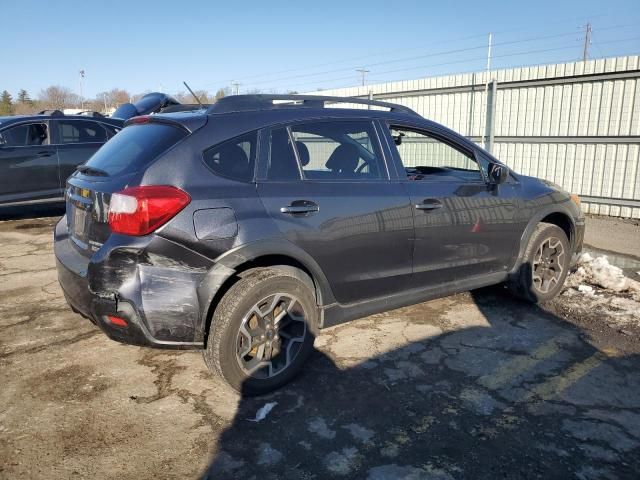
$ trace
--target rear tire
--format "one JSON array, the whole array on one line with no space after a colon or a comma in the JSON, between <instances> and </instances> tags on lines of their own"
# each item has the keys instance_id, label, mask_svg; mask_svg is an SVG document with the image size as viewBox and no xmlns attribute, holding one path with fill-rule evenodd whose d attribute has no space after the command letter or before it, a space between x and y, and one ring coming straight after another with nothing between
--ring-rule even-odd
<instances>
[{"instance_id":1,"label":"rear tire","mask_svg":"<svg viewBox=\"0 0 640 480\"><path fill-rule=\"evenodd\" d=\"M569 241L564 231L559 227L553 224L541 222L536 227L530 239L524 254L523 262L517 272L508 280L507 285L511 293L525 300L535 303L539 303L549 301L559 294L562 288L570 267L571 254Z\"/></svg>"},{"instance_id":2,"label":"rear tire","mask_svg":"<svg viewBox=\"0 0 640 480\"><path fill-rule=\"evenodd\" d=\"M232 286L222 298L215 310L204 355L205 362L212 373L224 379L232 388L245 395L260 395L276 389L292 380L299 372L312 351L318 323L318 310L314 293L305 279L306 274L294 268L266 267L245 272L240 280Z\"/></svg>"}]
</instances>

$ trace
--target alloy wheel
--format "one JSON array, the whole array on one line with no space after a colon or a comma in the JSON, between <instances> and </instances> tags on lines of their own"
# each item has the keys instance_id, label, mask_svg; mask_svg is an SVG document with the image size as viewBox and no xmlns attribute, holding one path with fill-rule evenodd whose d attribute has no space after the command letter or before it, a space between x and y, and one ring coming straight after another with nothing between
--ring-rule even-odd
<instances>
[{"instance_id":1,"label":"alloy wheel","mask_svg":"<svg viewBox=\"0 0 640 480\"><path fill-rule=\"evenodd\" d=\"M542 293L547 293L559 283L563 273L564 267L564 259L565 251L562 243L557 237L549 237L543 241L536 251L533 260L533 270L532 268L533 284L535 289Z\"/></svg>"},{"instance_id":2,"label":"alloy wheel","mask_svg":"<svg viewBox=\"0 0 640 480\"><path fill-rule=\"evenodd\" d=\"M256 303L243 318L237 337L236 352L237 361L243 372L252 377L265 379L270 378L280 373L290 366L296 357L303 345L307 332L306 316L299 300L291 295L280 293L269 296Z\"/></svg>"}]
</instances>

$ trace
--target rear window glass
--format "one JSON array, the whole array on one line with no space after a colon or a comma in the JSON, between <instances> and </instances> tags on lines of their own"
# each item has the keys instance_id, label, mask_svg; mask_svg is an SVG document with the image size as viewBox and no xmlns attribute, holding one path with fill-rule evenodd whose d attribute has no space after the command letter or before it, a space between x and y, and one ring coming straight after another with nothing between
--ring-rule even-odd
<instances>
[{"instance_id":1,"label":"rear window glass","mask_svg":"<svg viewBox=\"0 0 640 480\"><path fill-rule=\"evenodd\" d=\"M104 142L108 139L106 131L99 123L85 120L65 120L56 122L58 126L58 142L62 144L75 143L95 143Z\"/></svg>"},{"instance_id":2,"label":"rear window glass","mask_svg":"<svg viewBox=\"0 0 640 480\"><path fill-rule=\"evenodd\" d=\"M257 132L252 132L214 146L204 152L204 162L214 173L229 178L240 181L249 182L253 180L256 153L257 137Z\"/></svg>"},{"instance_id":3,"label":"rear window glass","mask_svg":"<svg viewBox=\"0 0 640 480\"><path fill-rule=\"evenodd\" d=\"M158 156L186 136L186 132L175 127L168 125L151 123L142 125L133 125L126 127L99 149L88 161L86 165L93 168L105 171L110 176L137 171L147 166Z\"/></svg>"}]
</instances>

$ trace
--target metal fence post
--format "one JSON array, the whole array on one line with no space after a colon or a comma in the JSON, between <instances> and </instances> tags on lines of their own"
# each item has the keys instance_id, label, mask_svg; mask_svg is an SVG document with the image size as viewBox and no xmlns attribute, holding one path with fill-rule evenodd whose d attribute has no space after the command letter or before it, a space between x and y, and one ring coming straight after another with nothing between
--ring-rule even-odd
<instances>
[{"instance_id":1,"label":"metal fence post","mask_svg":"<svg viewBox=\"0 0 640 480\"><path fill-rule=\"evenodd\" d=\"M491 81L490 88L488 91L487 108L486 114L487 116L485 124L486 125L485 136L486 140L485 144L485 148L488 152L492 153L494 142L494 126L497 89L497 82L495 79Z\"/></svg>"}]
</instances>

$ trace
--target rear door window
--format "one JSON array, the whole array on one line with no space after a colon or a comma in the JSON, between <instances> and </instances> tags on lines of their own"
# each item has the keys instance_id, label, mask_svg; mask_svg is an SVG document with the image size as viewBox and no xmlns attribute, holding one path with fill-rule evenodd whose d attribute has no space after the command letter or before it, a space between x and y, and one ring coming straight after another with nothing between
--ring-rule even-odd
<instances>
[{"instance_id":1,"label":"rear door window","mask_svg":"<svg viewBox=\"0 0 640 480\"><path fill-rule=\"evenodd\" d=\"M291 137L287 128L278 128L271 131L270 135L269 160L267 174L267 179L275 181L285 181L300 180L300 171L293 144ZM308 162L308 155L303 144L299 143L296 147L301 159L301 163L305 166Z\"/></svg>"},{"instance_id":2,"label":"rear door window","mask_svg":"<svg viewBox=\"0 0 640 480\"><path fill-rule=\"evenodd\" d=\"M110 176L138 171L149 165L154 159L174 145L187 135L185 131L170 125L155 123L132 125L126 127L97 151L89 160L86 165L105 172Z\"/></svg>"},{"instance_id":3,"label":"rear door window","mask_svg":"<svg viewBox=\"0 0 640 480\"><path fill-rule=\"evenodd\" d=\"M325 121L295 125L290 128L293 144L297 152L304 178L311 180L351 181L363 181L380 180L388 178L377 136L372 123L368 121Z\"/></svg>"},{"instance_id":4,"label":"rear door window","mask_svg":"<svg viewBox=\"0 0 640 480\"><path fill-rule=\"evenodd\" d=\"M29 124L24 124L8 128L0 132L0 144L13 147L46 145L49 144L49 138L47 126L45 123L31 123Z\"/></svg>"},{"instance_id":5,"label":"rear door window","mask_svg":"<svg viewBox=\"0 0 640 480\"><path fill-rule=\"evenodd\" d=\"M240 181L249 182L253 181L256 154L257 140L257 132L252 132L227 141L212 147L204 152L204 163L215 173L221 176Z\"/></svg>"},{"instance_id":6,"label":"rear door window","mask_svg":"<svg viewBox=\"0 0 640 480\"><path fill-rule=\"evenodd\" d=\"M93 143L106 142L107 138L107 132L101 124L97 122L84 120L60 120L55 122L57 125L58 139L58 143L62 144L77 143Z\"/></svg>"}]
</instances>

